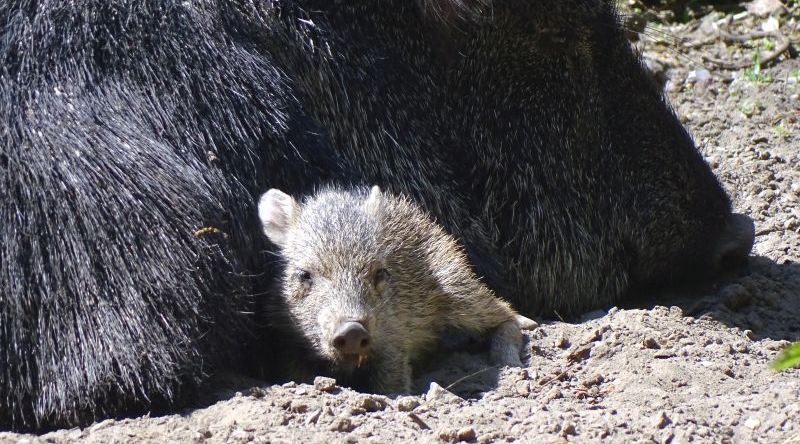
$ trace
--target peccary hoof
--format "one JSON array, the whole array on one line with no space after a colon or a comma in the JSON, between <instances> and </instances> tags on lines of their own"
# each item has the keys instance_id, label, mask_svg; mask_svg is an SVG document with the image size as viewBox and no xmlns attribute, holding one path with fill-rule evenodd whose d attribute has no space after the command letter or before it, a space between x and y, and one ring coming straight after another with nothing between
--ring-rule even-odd
<instances>
[{"instance_id":1,"label":"peccary hoof","mask_svg":"<svg viewBox=\"0 0 800 444\"><path fill-rule=\"evenodd\" d=\"M719 271L726 271L744 265L753 246L755 235L755 226L753 220L748 216L741 214L732 214L727 223L721 235L719 243L713 259L714 263Z\"/></svg>"}]
</instances>

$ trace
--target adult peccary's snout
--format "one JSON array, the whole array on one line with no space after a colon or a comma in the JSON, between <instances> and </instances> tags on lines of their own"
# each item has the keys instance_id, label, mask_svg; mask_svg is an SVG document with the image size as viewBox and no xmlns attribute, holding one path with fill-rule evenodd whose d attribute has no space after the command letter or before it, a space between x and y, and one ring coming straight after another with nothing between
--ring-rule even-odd
<instances>
[{"instance_id":1,"label":"adult peccary's snout","mask_svg":"<svg viewBox=\"0 0 800 444\"><path fill-rule=\"evenodd\" d=\"M323 190L301 203L278 190L270 190L260 200L259 211L266 235L279 246L285 269L281 289L296 330L305 337L316 354L327 362L331 371L345 381L367 389L388 392L408 391L411 383L411 364L434 347L445 328L456 328L483 335L492 333L490 357L499 365L520 365L521 328L530 326L532 321L518 315L475 277L455 241L425 215L423 211L406 199L384 194L376 187L368 194L362 191Z\"/></svg>"},{"instance_id":2,"label":"adult peccary's snout","mask_svg":"<svg viewBox=\"0 0 800 444\"><path fill-rule=\"evenodd\" d=\"M753 246L755 237L755 226L753 221L750 217L740 214L732 214L728 220L718 241L712 263L718 269L729 269L743 264L746 260Z\"/></svg>"}]
</instances>

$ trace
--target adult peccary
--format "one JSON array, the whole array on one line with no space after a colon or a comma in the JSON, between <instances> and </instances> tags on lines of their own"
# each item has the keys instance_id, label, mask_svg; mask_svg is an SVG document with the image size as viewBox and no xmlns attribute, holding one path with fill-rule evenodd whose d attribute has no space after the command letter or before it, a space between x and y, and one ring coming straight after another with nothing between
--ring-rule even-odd
<instances>
[{"instance_id":1,"label":"adult peccary","mask_svg":"<svg viewBox=\"0 0 800 444\"><path fill-rule=\"evenodd\" d=\"M412 197L464 245L480 276L524 313L557 311L564 315L614 303L632 290L706 275L726 259L745 256L752 241L752 225L731 216L729 200L623 38L611 0L348 0L107 1L5 0L0 7L0 426L18 428L81 424L97 418L173 405L210 372L233 365L253 330L251 311L259 312L270 275L254 200L270 185L294 194L310 192L318 183L376 183Z\"/></svg>"},{"instance_id":2,"label":"adult peccary","mask_svg":"<svg viewBox=\"0 0 800 444\"><path fill-rule=\"evenodd\" d=\"M497 365L520 366L521 328L530 328L533 322L516 314L507 303L499 299L474 275L466 258L454 239L449 236L420 209L407 199L382 193L377 185L369 192L326 189L300 203L279 190L271 189L260 198L259 213L266 236L280 248L283 263L282 294L291 315L290 319L318 357L329 363L334 374L368 390L390 393L408 392L411 387L412 364L434 349L444 331L450 328L480 335L491 333L490 358Z\"/></svg>"}]
</instances>

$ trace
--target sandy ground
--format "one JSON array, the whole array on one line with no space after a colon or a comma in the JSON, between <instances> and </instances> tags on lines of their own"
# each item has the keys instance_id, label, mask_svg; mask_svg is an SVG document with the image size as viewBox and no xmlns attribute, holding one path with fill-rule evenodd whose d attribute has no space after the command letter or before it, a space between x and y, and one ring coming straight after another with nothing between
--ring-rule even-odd
<instances>
[{"instance_id":1,"label":"sandy ground","mask_svg":"<svg viewBox=\"0 0 800 444\"><path fill-rule=\"evenodd\" d=\"M637 45L663 77L669 98L734 200L737 211L751 216L757 223L757 238L748 269L702 288L676 290L664 295L645 294L628 306L587 314L581 323L546 322L527 335L527 368L499 369L490 367L485 355L461 353L441 357L416 379L417 395L391 398L338 388L333 380L319 379L312 385L291 383L265 387L247 383L209 407L167 416L104 421L83 429L61 430L38 436L0 433L0 443L296 443L505 442L546 443L800 443L800 369L774 373L769 366L779 350L800 336L800 61L796 57L800 32L798 3L791 10L777 15L780 37L761 38L763 24L775 23L752 14L711 14L682 25L649 25ZM723 69L714 60L750 64L756 52L763 61L784 44L789 38L790 49L757 72L753 68ZM730 36L745 34L759 36L747 43Z\"/></svg>"}]
</instances>

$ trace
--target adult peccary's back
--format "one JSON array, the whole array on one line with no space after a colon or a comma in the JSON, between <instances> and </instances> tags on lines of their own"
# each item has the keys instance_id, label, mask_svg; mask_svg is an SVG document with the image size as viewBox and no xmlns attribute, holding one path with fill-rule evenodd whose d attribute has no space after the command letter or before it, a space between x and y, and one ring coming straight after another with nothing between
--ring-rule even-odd
<instances>
[{"instance_id":1,"label":"adult peccary's back","mask_svg":"<svg viewBox=\"0 0 800 444\"><path fill-rule=\"evenodd\" d=\"M743 218L731 219L729 200L623 39L611 0L511 1L292 0L59 2L0 1L0 364L0 425L20 428L82 423L97 418L171 405L213 369L230 366L254 331L249 313L262 310L264 283L271 278L253 201L270 185L292 193L307 193L318 183L372 182L413 197L464 244L480 275L524 313L557 310L563 315L614 303L632 289L704 276L728 256L745 256L752 240L752 226Z\"/></svg>"},{"instance_id":2,"label":"adult peccary's back","mask_svg":"<svg viewBox=\"0 0 800 444\"><path fill-rule=\"evenodd\" d=\"M752 245L753 225L746 220L730 220L730 201L625 39L610 1L501 1L487 2L429 2L446 22L420 26L418 5L391 1L392 8L378 12L359 1L328 9L319 1L302 16L310 23L298 37L315 43L328 70L295 69L306 105L330 133L340 153L369 180L412 195L424 203L446 227L464 240L479 271L498 289L509 289L515 306L525 313L558 311L563 315L612 304L632 289L670 283L708 274L726 256L743 256ZM297 57L287 57L291 66L296 66Z\"/></svg>"}]
</instances>

